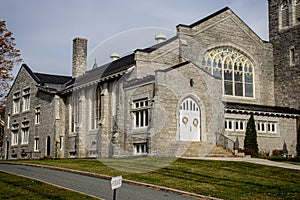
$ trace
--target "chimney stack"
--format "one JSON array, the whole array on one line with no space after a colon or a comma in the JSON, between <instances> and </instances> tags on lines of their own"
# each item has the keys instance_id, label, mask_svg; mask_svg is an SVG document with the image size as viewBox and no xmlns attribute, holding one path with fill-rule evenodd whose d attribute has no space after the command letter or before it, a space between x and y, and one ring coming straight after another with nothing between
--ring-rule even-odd
<instances>
[{"instance_id":1,"label":"chimney stack","mask_svg":"<svg viewBox=\"0 0 300 200\"><path fill-rule=\"evenodd\" d=\"M120 55L119 54L114 52L115 53L110 54L110 59L111 57L112 61L114 61L120 58Z\"/></svg>"},{"instance_id":2,"label":"chimney stack","mask_svg":"<svg viewBox=\"0 0 300 200\"><path fill-rule=\"evenodd\" d=\"M155 39L157 42L158 45L160 43L166 41L166 39L167 39L165 34L160 33L160 34L155 35Z\"/></svg>"},{"instance_id":3,"label":"chimney stack","mask_svg":"<svg viewBox=\"0 0 300 200\"><path fill-rule=\"evenodd\" d=\"M72 68L72 78L76 78L82 75L86 72L87 68L87 39L77 37L73 39L73 49Z\"/></svg>"}]
</instances>

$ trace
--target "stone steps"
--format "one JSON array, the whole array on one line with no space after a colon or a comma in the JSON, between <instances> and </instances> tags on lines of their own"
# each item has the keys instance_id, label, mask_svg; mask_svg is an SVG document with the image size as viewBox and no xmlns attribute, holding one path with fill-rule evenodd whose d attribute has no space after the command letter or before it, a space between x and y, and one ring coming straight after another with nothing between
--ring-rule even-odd
<instances>
[{"instance_id":1,"label":"stone steps","mask_svg":"<svg viewBox=\"0 0 300 200\"><path fill-rule=\"evenodd\" d=\"M235 157L233 153L227 150L220 146L215 145L211 151L210 151L206 157Z\"/></svg>"}]
</instances>

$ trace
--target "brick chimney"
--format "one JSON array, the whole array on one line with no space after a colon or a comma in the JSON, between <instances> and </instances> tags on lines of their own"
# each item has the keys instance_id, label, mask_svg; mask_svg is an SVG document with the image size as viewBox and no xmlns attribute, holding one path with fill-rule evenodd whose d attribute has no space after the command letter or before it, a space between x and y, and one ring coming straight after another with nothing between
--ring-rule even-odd
<instances>
[{"instance_id":1,"label":"brick chimney","mask_svg":"<svg viewBox=\"0 0 300 200\"><path fill-rule=\"evenodd\" d=\"M73 39L73 48L72 67L72 77L75 78L76 78L82 75L86 72L87 68L87 39L77 37Z\"/></svg>"}]
</instances>

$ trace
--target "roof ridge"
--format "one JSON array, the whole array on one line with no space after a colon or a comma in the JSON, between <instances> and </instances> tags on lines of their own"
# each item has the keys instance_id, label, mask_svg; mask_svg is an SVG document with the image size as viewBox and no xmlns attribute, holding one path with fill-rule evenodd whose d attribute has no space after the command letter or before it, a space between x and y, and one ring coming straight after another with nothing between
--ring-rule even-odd
<instances>
[{"instance_id":1,"label":"roof ridge","mask_svg":"<svg viewBox=\"0 0 300 200\"><path fill-rule=\"evenodd\" d=\"M189 25L183 24L179 24L175 27L181 26L190 27L188 28L193 28L193 27L198 25L218 15L228 10L232 11L229 7L225 7L209 15L208 16L201 19Z\"/></svg>"}]
</instances>

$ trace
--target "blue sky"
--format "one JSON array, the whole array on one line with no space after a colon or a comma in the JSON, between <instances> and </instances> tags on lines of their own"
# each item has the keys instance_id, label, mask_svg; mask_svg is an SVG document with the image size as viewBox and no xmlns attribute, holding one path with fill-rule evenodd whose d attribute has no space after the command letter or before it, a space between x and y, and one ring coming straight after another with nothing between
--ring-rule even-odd
<instances>
[{"instance_id":1,"label":"blue sky","mask_svg":"<svg viewBox=\"0 0 300 200\"><path fill-rule=\"evenodd\" d=\"M84 37L88 39L88 50L94 54L109 54L104 50L107 50L108 41L122 35L123 41L114 43L116 51L122 55L135 48L142 48L155 43L154 38L142 33L159 31L171 36L175 32L177 24L190 24L203 18L227 6L233 10L240 18L264 40L268 40L268 27L267 0L154 0L111 0L111 1L99 0L1 0L0 15L0 19L6 21L8 29L12 31L16 39L17 47L21 52L24 61L33 71L47 73L69 75L71 74L72 56L72 40L76 37ZM132 40L137 40L136 36L129 34L129 36L123 33L137 32L134 30L144 30L144 32L139 34L139 38L145 39L145 44L135 44ZM107 60L97 60L98 65L103 63ZM139 45L133 47L132 44Z\"/></svg>"}]
</instances>

